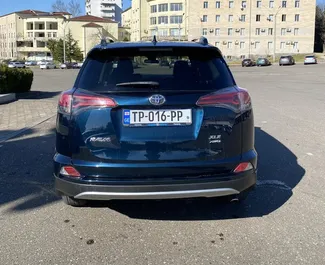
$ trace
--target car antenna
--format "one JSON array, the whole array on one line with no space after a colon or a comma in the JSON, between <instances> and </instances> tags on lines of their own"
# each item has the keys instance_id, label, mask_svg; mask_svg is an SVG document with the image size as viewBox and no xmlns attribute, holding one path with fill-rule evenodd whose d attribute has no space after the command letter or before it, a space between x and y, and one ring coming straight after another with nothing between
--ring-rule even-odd
<instances>
[{"instance_id":1,"label":"car antenna","mask_svg":"<svg viewBox=\"0 0 325 265\"><path fill-rule=\"evenodd\" d=\"M155 34L153 37L152 43L153 41L154 46L157 42L157 39Z\"/></svg>"}]
</instances>

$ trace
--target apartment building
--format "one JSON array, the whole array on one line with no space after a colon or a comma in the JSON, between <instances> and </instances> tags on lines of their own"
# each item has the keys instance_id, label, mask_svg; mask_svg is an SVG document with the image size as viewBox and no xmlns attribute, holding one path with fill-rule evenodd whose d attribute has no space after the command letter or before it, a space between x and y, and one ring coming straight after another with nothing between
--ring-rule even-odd
<instances>
[{"instance_id":1,"label":"apartment building","mask_svg":"<svg viewBox=\"0 0 325 265\"><path fill-rule=\"evenodd\" d=\"M16 12L0 17L0 59L10 59L43 60L51 60L52 56L47 46L47 42L51 39L63 39L70 30L73 38L77 41L79 46L85 57L90 49L95 45L99 43L102 38L109 38L115 41L119 39L119 28L117 22L107 19L88 15L71 18L70 13L61 12L55 13L31 10L25 10Z\"/></svg>"},{"instance_id":2,"label":"apartment building","mask_svg":"<svg viewBox=\"0 0 325 265\"><path fill-rule=\"evenodd\" d=\"M136 41L150 39L154 35L165 39L176 40L187 40L187 23L188 5L186 0L132 0L131 17L131 40Z\"/></svg>"},{"instance_id":3,"label":"apartment building","mask_svg":"<svg viewBox=\"0 0 325 265\"><path fill-rule=\"evenodd\" d=\"M164 36L164 39L176 39L180 35L181 40L186 39L191 40L203 35L207 37L210 43L220 48L223 53L229 59L278 54L312 53L314 45L315 14L316 0L218 0L133 0L131 11L131 40L135 41L149 38L153 35Z\"/></svg>"},{"instance_id":4,"label":"apartment building","mask_svg":"<svg viewBox=\"0 0 325 265\"><path fill-rule=\"evenodd\" d=\"M113 20L120 23L121 25L122 17L122 10L123 4L122 0L86 0L85 3L86 10L86 14L89 15L100 17L108 19Z\"/></svg>"},{"instance_id":5,"label":"apartment building","mask_svg":"<svg viewBox=\"0 0 325 265\"><path fill-rule=\"evenodd\" d=\"M33 10L26 10L22 11L16 12L0 17L0 58L4 59L25 58L31 58L35 60L51 59L51 55L50 52L46 46L46 42L50 39L55 39L62 38L63 36L62 26L65 19L70 19L70 14L63 12L56 12L52 13Z\"/></svg>"},{"instance_id":6,"label":"apartment building","mask_svg":"<svg viewBox=\"0 0 325 265\"><path fill-rule=\"evenodd\" d=\"M211 44L213 44L220 48L224 55L229 58L233 57L266 56L264 55L283 54L312 53L314 46L315 12L316 0L244 0L236 1L232 0L222 1L206 1L190 1L189 16L189 39L202 35L206 36Z\"/></svg>"}]
</instances>

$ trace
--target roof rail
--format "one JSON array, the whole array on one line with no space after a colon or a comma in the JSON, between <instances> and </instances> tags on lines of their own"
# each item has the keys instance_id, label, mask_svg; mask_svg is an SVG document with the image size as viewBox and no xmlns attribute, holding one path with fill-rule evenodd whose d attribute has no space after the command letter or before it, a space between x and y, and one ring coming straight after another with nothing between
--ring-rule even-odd
<instances>
[{"instance_id":1,"label":"roof rail","mask_svg":"<svg viewBox=\"0 0 325 265\"><path fill-rule=\"evenodd\" d=\"M107 46L109 42L110 43L114 43L114 40L113 40L109 38L107 43L107 39L106 38L102 38L104 39L101 39L100 45L103 46Z\"/></svg>"},{"instance_id":2,"label":"roof rail","mask_svg":"<svg viewBox=\"0 0 325 265\"><path fill-rule=\"evenodd\" d=\"M202 45L208 45L208 41L206 37L202 36L198 39L193 39L192 42L196 42Z\"/></svg>"}]
</instances>

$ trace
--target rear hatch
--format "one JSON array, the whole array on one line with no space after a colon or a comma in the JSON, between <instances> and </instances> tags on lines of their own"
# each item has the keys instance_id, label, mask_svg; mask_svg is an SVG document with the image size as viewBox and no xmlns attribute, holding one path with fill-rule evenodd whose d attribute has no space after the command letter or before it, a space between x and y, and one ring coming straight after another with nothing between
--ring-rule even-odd
<instances>
[{"instance_id":1,"label":"rear hatch","mask_svg":"<svg viewBox=\"0 0 325 265\"><path fill-rule=\"evenodd\" d=\"M80 161L101 163L100 175L129 176L139 173L145 167L145 174L152 176L171 174L197 175L198 170L203 174L215 174L228 172L232 169L231 160L241 155L241 127L239 118L248 95L245 91L237 88L231 74L218 50L212 47L200 48L152 47L150 48L127 48L100 50L94 50L89 56L76 82L76 90L72 93L71 138L72 159L77 166ZM176 57L173 68L160 66L159 61L169 61ZM84 174L92 174L91 169L78 169ZM125 170L124 165L136 170ZM187 165L186 170L181 169L181 165ZM219 160L220 166L216 167ZM157 171L157 166L162 168Z\"/></svg>"}]
</instances>

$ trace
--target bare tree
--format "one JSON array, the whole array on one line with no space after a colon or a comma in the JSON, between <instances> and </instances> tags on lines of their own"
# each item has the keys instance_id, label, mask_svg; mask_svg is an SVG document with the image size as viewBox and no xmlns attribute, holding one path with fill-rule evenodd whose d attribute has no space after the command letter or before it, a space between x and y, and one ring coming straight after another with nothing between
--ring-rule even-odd
<instances>
[{"instance_id":1,"label":"bare tree","mask_svg":"<svg viewBox=\"0 0 325 265\"><path fill-rule=\"evenodd\" d=\"M55 12L67 12L71 13L73 17L79 16L81 13L81 8L80 3L79 3L75 0L70 0L67 2L66 2L62 0L56 0L52 5L52 11Z\"/></svg>"}]
</instances>

